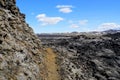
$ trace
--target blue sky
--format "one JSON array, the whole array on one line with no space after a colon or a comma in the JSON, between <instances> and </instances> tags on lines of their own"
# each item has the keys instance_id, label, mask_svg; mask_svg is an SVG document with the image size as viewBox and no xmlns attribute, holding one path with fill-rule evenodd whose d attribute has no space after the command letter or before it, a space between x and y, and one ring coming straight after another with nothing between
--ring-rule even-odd
<instances>
[{"instance_id":1,"label":"blue sky","mask_svg":"<svg viewBox=\"0 0 120 80\"><path fill-rule=\"evenodd\" d=\"M100 31L110 29L120 29L120 0L17 0L17 5L20 9L20 11L26 15L26 20L28 24L32 27L35 33L48 33L65 32L71 32L76 31L81 32L96 31Z\"/></svg>"}]
</instances>

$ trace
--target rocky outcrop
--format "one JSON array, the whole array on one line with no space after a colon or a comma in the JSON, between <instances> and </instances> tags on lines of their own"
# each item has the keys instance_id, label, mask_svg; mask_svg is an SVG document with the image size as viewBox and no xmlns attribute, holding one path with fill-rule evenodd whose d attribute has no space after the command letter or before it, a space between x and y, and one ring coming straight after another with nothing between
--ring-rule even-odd
<instances>
[{"instance_id":1,"label":"rocky outcrop","mask_svg":"<svg viewBox=\"0 0 120 80\"><path fill-rule=\"evenodd\" d=\"M0 0L0 80L120 80L120 33L107 34L103 33L105 35L102 35L98 33L93 33L96 35L91 35L91 33L87 33L80 35L74 35L77 33L72 33L72 35L66 35L62 34L61 36L57 34L58 35L53 35L54 37L55 38L49 37L42 39L42 43L43 44L48 47L47 48L43 47L39 38L35 35L33 31L25 21L25 15L21 13L20 12L18 8L16 6L16 1L14 0ZM50 49L51 46L54 50Z\"/></svg>"},{"instance_id":2,"label":"rocky outcrop","mask_svg":"<svg viewBox=\"0 0 120 80\"><path fill-rule=\"evenodd\" d=\"M25 15L19 12L19 10L16 6L15 3L17 2L14 0L0 0L0 80L44 80L45 78L45 71L43 58L44 54L44 51L41 46L40 41L37 37L33 32L33 31L25 21Z\"/></svg>"}]
</instances>

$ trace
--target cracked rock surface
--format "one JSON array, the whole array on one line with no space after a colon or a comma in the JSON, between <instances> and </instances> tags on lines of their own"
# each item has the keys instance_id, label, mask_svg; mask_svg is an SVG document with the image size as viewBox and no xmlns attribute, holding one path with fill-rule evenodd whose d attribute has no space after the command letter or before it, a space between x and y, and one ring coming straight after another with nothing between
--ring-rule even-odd
<instances>
[{"instance_id":1,"label":"cracked rock surface","mask_svg":"<svg viewBox=\"0 0 120 80\"><path fill-rule=\"evenodd\" d=\"M42 48L40 43L41 43L37 36L33 33L33 31L25 21L25 15L21 13L20 12L18 8L16 6L16 0L0 0L0 80L44 80L44 78L42 75L44 72L43 54Z\"/></svg>"},{"instance_id":2,"label":"cracked rock surface","mask_svg":"<svg viewBox=\"0 0 120 80\"><path fill-rule=\"evenodd\" d=\"M80 33L76 35L76 34L73 35L72 33L64 34L52 34L54 35L48 34L43 35L38 35L40 38L42 42L42 44L48 47L52 47L54 49L58 56L57 59L57 64L60 66L59 73L61 76L62 80L120 80L120 32L112 33L104 33L104 35L101 31L101 33L94 34L96 33Z\"/></svg>"}]
</instances>

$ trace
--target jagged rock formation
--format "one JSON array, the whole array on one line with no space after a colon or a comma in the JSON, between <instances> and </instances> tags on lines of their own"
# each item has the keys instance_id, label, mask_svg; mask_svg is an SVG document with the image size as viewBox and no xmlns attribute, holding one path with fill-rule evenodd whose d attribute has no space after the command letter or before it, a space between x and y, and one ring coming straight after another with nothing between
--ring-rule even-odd
<instances>
[{"instance_id":1,"label":"jagged rock formation","mask_svg":"<svg viewBox=\"0 0 120 80\"><path fill-rule=\"evenodd\" d=\"M33 32L33 31L25 21L25 15L19 12L19 10L16 6L16 0L0 0L0 80L44 80L45 78L45 71L43 60L44 60L43 54L44 52L41 47L40 41L37 37Z\"/></svg>"},{"instance_id":2,"label":"jagged rock formation","mask_svg":"<svg viewBox=\"0 0 120 80\"><path fill-rule=\"evenodd\" d=\"M43 34L40 38L44 46L45 45L48 47L53 47L53 48L56 52L58 56L57 57L57 64L60 66L59 73L61 76L61 80L120 80L120 33L111 33L113 34L105 33L95 33L97 34L91 33L80 33L80 34L76 36L70 36L72 34L66 34L70 37L65 37L65 35L61 37L62 36L56 36L56 38L53 34L54 38L51 37L52 35L50 37L46 35L44 35L48 37L44 37ZM40 36L39 34L38 36Z\"/></svg>"},{"instance_id":3,"label":"jagged rock formation","mask_svg":"<svg viewBox=\"0 0 120 80\"><path fill-rule=\"evenodd\" d=\"M60 34L56 39L54 34L54 38L49 38L41 40L43 44L53 48L54 52L51 48L46 48L41 45L41 41L38 38L33 32L33 31L25 21L25 15L21 13L20 12L18 8L16 6L16 1L14 0L0 0L0 80L120 80L120 33L109 34L99 35L101 34L92 35L88 33L89 34L85 34L76 36L72 35L73 36L63 35L59 38Z\"/></svg>"}]
</instances>

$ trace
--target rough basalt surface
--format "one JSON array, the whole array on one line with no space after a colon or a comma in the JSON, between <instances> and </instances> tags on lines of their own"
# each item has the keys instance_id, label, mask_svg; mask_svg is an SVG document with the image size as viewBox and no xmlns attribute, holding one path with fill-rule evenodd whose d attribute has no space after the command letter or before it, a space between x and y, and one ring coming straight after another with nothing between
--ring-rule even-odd
<instances>
[{"instance_id":1,"label":"rough basalt surface","mask_svg":"<svg viewBox=\"0 0 120 80\"><path fill-rule=\"evenodd\" d=\"M15 4L16 4L16 0L0 0L0 80L44 80L44 78L43 74L46 74L43 72L45 72L43 60L44 57L43 52L44 52L41 47L40 41L37 37L33 32L33 31L25 21L25 15L21 13L20 12L18 8L17 8Z\"/></svg>"},{"instance_id":2,"label":"rough basalt surface","mask_svg":"<svg viewBox=\"0 0 120 80\"><path fill-rule=\"evenodd\" d=\"M120 80L120 33L112 33L112 34L104 32L104 34L100 33L91 33L79 34L75 33L71 35L67 34L57 35L57 37L54 36L56 35L50 35L46 38L42 38L42 43L39 38L35 35L33 31L25 21L25 15L21 13L20 12L18 8L16 6L16 0L0 0L0 80ZM42 35L43 37L47 35ZM44 44L45 47L43 47Z\"/></svg>"},{"instance_id":3,"label":"rough basalt surface","mask_svg":"<svg viewBox=\"0 0 120 80\"><path fill-rule=\"evenodd\" d=\"M108 32L102 33L102 32L100 33L80 33L76 35L75 33L74 36L71 32L71 34L55 34L51 35L49 34L47 35L37 35L39 36L41 40L43 45L51 47L55 50L58 56L57 57L57 64L60 65L59 73L61 76L61 80L120 80L120 33L118 32L114 32L106 33ZM49 35L51 36L49 38Z\"/></svg>"}]
</instances>

